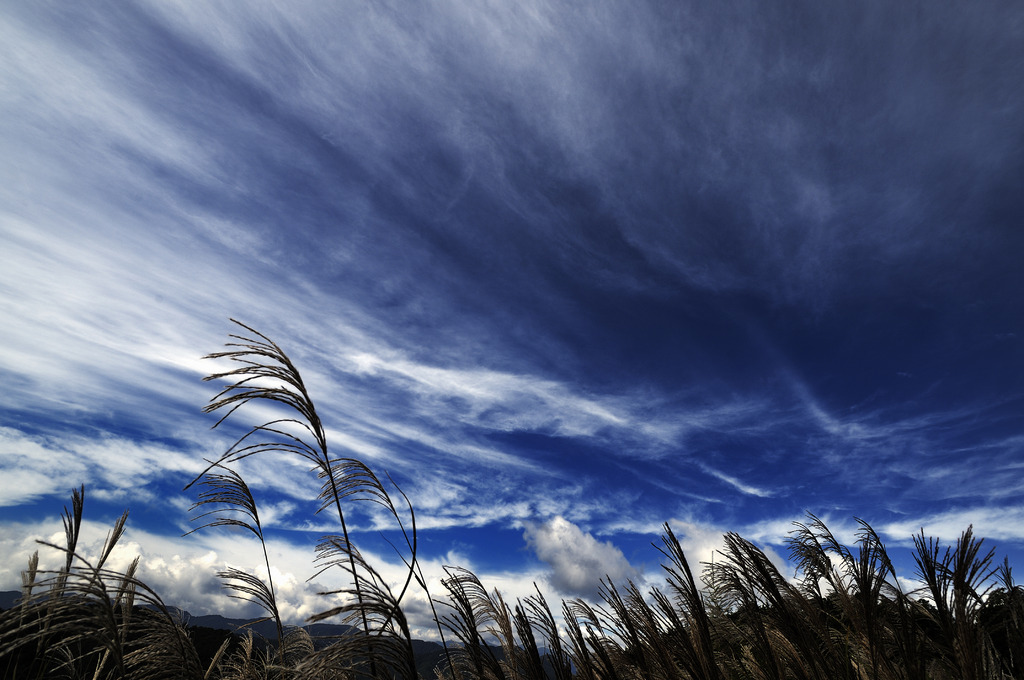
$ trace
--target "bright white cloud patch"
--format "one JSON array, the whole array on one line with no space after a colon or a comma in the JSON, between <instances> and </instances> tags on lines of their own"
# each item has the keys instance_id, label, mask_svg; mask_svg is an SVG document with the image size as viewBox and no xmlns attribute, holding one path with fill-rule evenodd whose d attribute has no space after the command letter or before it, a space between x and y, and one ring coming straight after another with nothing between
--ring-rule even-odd
<instances>
[{"instance_id":1,"label":"bright white cloud patch","mask_svg":"<svg viewBox=\"0 0 1024 680\"><path fill-rule=\"evenodd\" d=\"M71 488L84 484L99 496L118 497L130 492L137 499L145 486L171 473L196 474L202 470L201 459L188 453L153 444L147 444L111 436L98 440L83 436L54 437L29 435L14 428L0 427L0 471L5 481L0 487L0 507L17 505L46 495L63 495Z\"/></svg>"},{"instance_id":2,"label":"bright white cloud patch","mask_svg":"<svg viewBox=\"0 0 1024 680\"><path fill-rule=\"evenodd\" d=\"M879 531L894 540L909 543L913 535L924 532L925 536L934 537L951 544L971 525L975 535L995 541L1024 541L1024 507L1015 504L1005 507L974 507L957 509L922 517L912 518L888 523L878 527Z\"/></svg>"},{"instance_id":3,"label":"bright white cloud patch","mask_svg":"<svg viewBox=\"0 0 1024 680\"><path fill-rule=\"evenodd\" d=\"M552 586L564 593L596 597L601 578L607 577L617 583L639 577L639 572L627 560L621 550L610 542L602 542L559 515L550 520L539 524L531 523L526 526L524 537L537 556L551 568L548 578Z\"/></svg>"}]
</instances>

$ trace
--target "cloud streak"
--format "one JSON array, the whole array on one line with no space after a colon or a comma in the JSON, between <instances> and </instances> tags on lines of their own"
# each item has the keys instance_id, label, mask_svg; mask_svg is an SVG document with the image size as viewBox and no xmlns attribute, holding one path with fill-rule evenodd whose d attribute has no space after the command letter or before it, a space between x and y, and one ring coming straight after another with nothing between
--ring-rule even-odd
<instances>
[{"instance_id":1,"label":"cloud streak","mask_svg":"<svg viewBox=\"0 0 1024 680\"><path fill-rule=\"evenodd\" d=\"M147 493L156 493L152 485L169 477L181 478L185 475L196 475L202 470L202 463L193 456L175 447L141 443L130 439L110 437L97 439L82 435L70 437L31 436L12 428L0 428L0 466L7 480L0 491L0 506L14 506L43 497L65 494L69 488L85 484L109 498L130 496L141 498Z\"/></svg>"}]
</instances>

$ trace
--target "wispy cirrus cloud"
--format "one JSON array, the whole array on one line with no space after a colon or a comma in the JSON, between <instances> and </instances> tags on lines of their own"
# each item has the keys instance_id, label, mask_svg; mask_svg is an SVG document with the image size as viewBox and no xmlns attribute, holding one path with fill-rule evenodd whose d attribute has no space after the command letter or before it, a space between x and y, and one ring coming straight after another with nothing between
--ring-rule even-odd
<instances>
[{"instance_id":1,"label":"wispy cirrus cloud","mask_svg":"<svg viewBox=\"0 0 1024 680\"><path fill-rule=\"evenodd\" d=\"M93 437L82 434L66 436L30 435L14 428L4 427L0 429L0 465L6 481L0 488L0 506L14 506L46 496L63 495L71 488L83 484L89 485L95 493L125 498L131 496L141 500L148 488L151 498L157 493L153 485L169 476L179 477L197 474L203 467L190 453L175 446L139 442L132 439L111 436Z\"/></svg>"},{"instance_id":2,"label":"wispy cirrus cloud","mask_svg":"<svg viewBox=\"0 0 1024 680\"><path fill-rule=\"evenodd\" d=\"M906 545L910 542L911 537L923 531L926 537L935 537L948 544L953 544L968 527L973 527L974 535L994 541L1018 542L1024 539L1024 532L1021 528L1024 517L1024 506L1017 502L994 505L968 505L941 512L887 522L879 527L881 531Z\"/></svg>"},{"instance_id":3,"label":"wispy cirrus cloud","mask_svg":"<svg viewBox=\"0 0 1024 680\"><path fill-rule=\"evenodd\" d=\"M705 473L723 482L745 494L760 497L768 497L774 494L772 491L758 488L743 482L736 478L697 461L697 466Z\"/></svg>"},{"instance_id":4,"label":"wispy cirrus cloud","mask_svg":"<svg viewBox=\"0 0 1024 680\"><path fill-rule=\"evenodd\" d=\"M563 384L537 376L516 375L489 370L447 369L400 360L388 361L365 353L350 357L359 373L389 376L407 383L406 390L431 401L442 401L455 413L465 410L464 420L476 426L502 430L551 430L563 436L587 436L604 427L626 427L628 423L625 417L615 413L597 400L574 394Z\"/></svg>"}]
</instances>

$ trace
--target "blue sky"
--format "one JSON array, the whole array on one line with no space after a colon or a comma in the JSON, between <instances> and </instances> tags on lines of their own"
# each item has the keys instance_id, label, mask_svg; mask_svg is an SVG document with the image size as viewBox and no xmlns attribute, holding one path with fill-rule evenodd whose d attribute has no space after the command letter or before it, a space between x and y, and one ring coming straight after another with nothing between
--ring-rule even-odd
<instances>
[{"instance_id":1,"label":"blue sky","mask_svg":"<svg viewBox=\"0 0 1024 680\"><path fill-rule=\"evenodd\" d=\"M85 483L94 541L126 506L132 513L123 560L142 553L145 576L170 600L194 611L231 610L212 574L225 564L256 567L254 546L241 536L190 534L184 484L264 412L254 408L222 431L200 409L216 390L200 378L217 367L199 357L222 346L235 317L273 337L299 364L335 448L393 476L416 505L425 565L462 564L514 597L539 582L551 596L593 595L598 575L656 580L659 526L669 520L695 559L708 559L722 531L738 531L784 561L784 533L809 510L850 540L857 516L869 521L897 552L918 529L951 540L971 523L1006 555L1024 556L1024 191L1024 7L1007 1L969 8L933 3L572 2L324 3L52 2L6 2L0 10L0 514L0 588L15 588L34 538L54 534L70 488ZM296 461L265 458L242 467L265 510L287 615L297 620L318 607L307 580L317 532L333 528L310 511L317 481ZM386 572L397 561L377 539L378 516L353 509L360 536Z\"/></svg>"}]
</instances>

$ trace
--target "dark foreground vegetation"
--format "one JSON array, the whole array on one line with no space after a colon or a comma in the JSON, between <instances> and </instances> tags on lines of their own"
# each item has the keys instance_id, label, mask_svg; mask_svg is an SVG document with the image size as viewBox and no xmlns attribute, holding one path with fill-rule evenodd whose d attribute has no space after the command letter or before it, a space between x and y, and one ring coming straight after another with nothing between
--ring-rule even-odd
<instances>
[{"instance_id":1,"label":"dark foreground vegetation","mask_svg":"<svg viewBox=\"0 0 1024 680\"><path fill-rule=\"evenodd\" d=\"M878 535L863 522L854 546L845 546L815 516L796 526L787 541L797 577L787 580L758 548L735 533L726 535L722 556L695 573L668 524L663 537L664 583L645 593L634 583L604 583L599 605L572 599L552 608L540 593L509 603L466 570L450 567L440 593L428 593L442 647L413 640L401 603L411 588L428 589L418 561L415 514L405 495L389 480L386 484L358 460L331 455L318 415L296 368L272 340L243 325L247 334L234 336L227 350L210 356L235 362L235 369L208 377L229 382L206 409L228 415L252 400L277 402L291 410L289 416L253 428L197 478L196 518L202 527L227 525L252 534L261 572L271 573L256 501L231 463L252 455L299 455L309 462L321 479L320 510L337 517L340 533L321 538L314 561L317 574L333 573L343 603L310 619L347 625L343 633L326 639L281 622L273 580L232 568L217 574L234 595L258 604L265 611L266 636L187 627L137 575L137 562L121 573L105 566L126 525L127 513L116 522L100 554L89 560L77 550L84 509L84 490L75 491L64 515L65 543L50 546L65 556L61 568L44 572L34 556L25 572L21 600L0 615L0 671L4 678L253 678L523 678L759 680L1024 679L1024 588L1014 584L1008 563L998 564L968 528L954 545L944 546L922 534L914 537L918 591L908 592L899 579ZM392 516L405 542L400 551L408 570L404 582L388 585L349 540L345 511L352 502L376 502Z\"/></svg>"}]
</instances>

